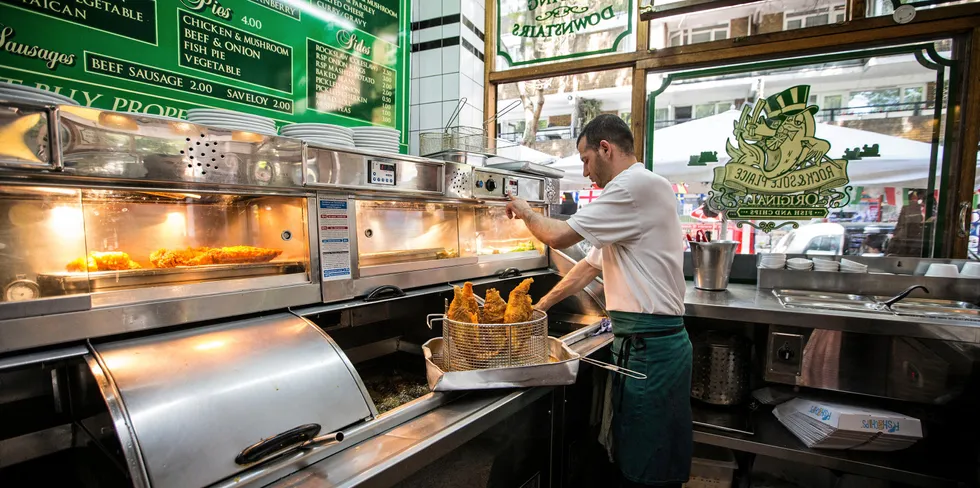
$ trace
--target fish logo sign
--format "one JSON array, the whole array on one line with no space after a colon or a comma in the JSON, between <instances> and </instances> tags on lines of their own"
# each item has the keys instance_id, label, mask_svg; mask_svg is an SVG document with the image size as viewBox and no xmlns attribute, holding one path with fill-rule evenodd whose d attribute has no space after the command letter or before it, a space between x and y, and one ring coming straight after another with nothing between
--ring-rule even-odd
<instances>
[{"instance_id":1,"label":"fish logo sign","mask_svg":"<svg viewBox=\"0 0 980 488\"><path fill-rule=\"evenodd\" d=\"M808 104L810 86L798 85L744 107L725 148L731 160L723 166L715 168L710 199L713 207L729 211L730 218L753 220L792 220L800 218L822 218L827 216L830 208L841 208L849 204L848 160L830 158L831 143L817 136L814 116L819 110L818 106Z\"/></svg>"}]
</instances>

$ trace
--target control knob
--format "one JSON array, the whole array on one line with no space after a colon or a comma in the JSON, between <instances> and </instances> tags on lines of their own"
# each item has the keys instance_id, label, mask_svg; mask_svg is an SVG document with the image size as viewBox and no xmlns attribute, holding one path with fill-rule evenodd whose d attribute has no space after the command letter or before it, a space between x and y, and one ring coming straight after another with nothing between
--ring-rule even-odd
<instances>
[{"instance_id":1,"label":"control knob","mask_svg":"<svg viewBox=\"0 0 980 488\"><path fill-rule=\"evenodd\" d=\"M487 191L492 192L496 189L496 185L495 181L491 178L486 180L485 187Z\"/></svg>"}]
</instances>

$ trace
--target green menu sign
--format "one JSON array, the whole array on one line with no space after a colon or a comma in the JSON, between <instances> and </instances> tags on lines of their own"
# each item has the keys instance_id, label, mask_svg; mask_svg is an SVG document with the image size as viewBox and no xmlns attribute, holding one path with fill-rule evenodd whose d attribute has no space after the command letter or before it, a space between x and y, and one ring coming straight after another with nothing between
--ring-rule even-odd
<instances>
[{"instance_id":1,"label":"green menu sign","mask_svg":"<svg viewBox=\"0 0 980 488\"><path fill-rule=\"evenodd\" d=\"M214 107L270 117L280 123L319 122L349 126L376 125L402 130L402 149L407 150L410 0L0 0L0 80L50 90L73 98L83 106L184 118L187 108Z\"/></svg>"}]
</instances>

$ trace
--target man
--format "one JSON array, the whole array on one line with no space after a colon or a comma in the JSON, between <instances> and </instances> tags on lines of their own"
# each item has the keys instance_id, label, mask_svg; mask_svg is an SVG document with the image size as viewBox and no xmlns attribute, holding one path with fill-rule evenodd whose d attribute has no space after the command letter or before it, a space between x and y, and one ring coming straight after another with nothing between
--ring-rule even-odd
<instances>
[{"instance_id":1,"label":"man","mask_svg":"<svg viewBox=\"0 0 980 488\"><path fill-rule=\"evenodd\" d=\"M665 179L646 170L634 156L632 135L627 125L615 115L600 115L585 127L577 142L585 175L603 190L600 196L565 222L535 214L525 201L514 198L507 206L508 217L523 219L534 236L551 247L561 249L585 239L594 246L584 261L580 262L535 306L543 311L581 289L603 272L607 306L614 331L613 358L618 365L647 375L646 381L614 375L613 410L614 454L626 486L680 487L689 477L693 434L690 401L692 346L683 325L685 282L683 274L683 242L672 186Z\"/></svg>"}]
</instances>

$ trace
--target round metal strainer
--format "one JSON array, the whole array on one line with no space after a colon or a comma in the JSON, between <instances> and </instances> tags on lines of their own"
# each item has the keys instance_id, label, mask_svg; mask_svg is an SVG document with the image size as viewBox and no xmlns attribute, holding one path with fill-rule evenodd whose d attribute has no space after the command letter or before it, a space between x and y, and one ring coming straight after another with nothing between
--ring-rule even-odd
<instances>
[{"instance_id":1,"label":"round metal strainer","mask_svg":"<svg viewBox=\"0 0 980 488\"><path fill-rule=\"evenodd\" d=\"M435 321L443 322L444 356L444 367L446 371L462 371L531 365L547 363L549 359L548 332L548 314L534 309L531 321L509 324L477 324L453 321L440 314L430 315L427 319L430 329Z\"/></svg>"}]
</instances>

